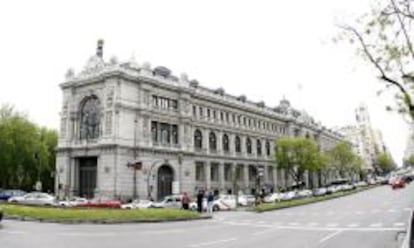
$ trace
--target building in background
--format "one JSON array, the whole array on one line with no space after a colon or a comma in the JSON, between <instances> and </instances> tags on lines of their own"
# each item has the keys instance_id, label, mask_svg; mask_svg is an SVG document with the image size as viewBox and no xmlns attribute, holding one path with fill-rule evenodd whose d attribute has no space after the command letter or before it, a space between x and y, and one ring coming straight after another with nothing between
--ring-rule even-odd
<instances>
[{"instance_id":1,"label":"building in background","mask_svg":"<svg viewBox=\"0 0 414 248\"><path fill-rule=\"evenodd\" d=\"M328 150L344 139L341 135L322 126L306 113L294 109L286 99L282 100L279 105L273 108L266 106L264 102L252 102L244 96L234 96L227 93L222 88L210 89L203 87L195 80L189 80L186 74L176 77L168 68L160 66L153 68L147 63L140 65L133 59L120 63L115 58L106 63L103 58L103 41L99 41L96 55L91 57L82 71L78 73L69 70L61 86L63 98L56 167L58 173L56 187L60 195L77 195L89 197L104 196L119 198L141 197L158 199L173 193L189 192L191 194L201 189L211 190L217 192L233 192L237 190L253 193L257 188L257 181L270 189L289 185L293 180L283 171L276 169L274 165L274 141L281 137L297 137L302 136L316 140L322 150Z\"/></svg>"},{"instance_id":2,"label":"building in background","mask_svg":"<svg viewBox=\"0 0 414 248\"><path fill-rule=\"evenodd\" d=\"M410 156L414 155L414 127L412 124L409 129L409 134L406 143L406 147L404 152L404 156L403 160L405 161L409 159Z\"/></svg>"},{"instance_id":3,"label":"building in background","mask_svg":"<svg viewBox=\"0 0 414 248\"><path fill-rule=\"evenodd\" d=\"M352 143L355 153L359 155L364 161L363 166L364 170L369 173L374 172L379 170L375 163L377 156L382 153L387 153L391 158L391 155L384 142L383 137L381 131L372 127L368 110L367 106L365 104L361 104L355 111L355 125L350 125L335 129L339 132L344 135L347 140Z\"/></svg>"}]
</instances>

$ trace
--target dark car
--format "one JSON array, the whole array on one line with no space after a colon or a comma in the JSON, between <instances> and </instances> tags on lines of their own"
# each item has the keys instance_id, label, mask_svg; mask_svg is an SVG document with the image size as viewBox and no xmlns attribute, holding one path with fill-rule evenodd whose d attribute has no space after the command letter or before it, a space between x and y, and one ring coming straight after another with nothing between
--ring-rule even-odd
<instances>
[{"instance_id":1,"label":"dark car","mask_svg":"<svg viewBox=\"0 0 414 248\"><path fill-rule=\"evenodd\" d=\"M2 220L3 216L3 211L1 207L0 209L0 222Z\"/></svg>"},{"instance_id":2,"label":"dark car","mask_svg":"<svg viewBox=\"0 0 414 248\"><path fill-rule=\"evenodd\" d=\"M0 201L8 201L9 198L16 196L22 196L28 193L22 190L8 189L10 190L4 190L0 192Z\"/></svg>"}]
</instances>

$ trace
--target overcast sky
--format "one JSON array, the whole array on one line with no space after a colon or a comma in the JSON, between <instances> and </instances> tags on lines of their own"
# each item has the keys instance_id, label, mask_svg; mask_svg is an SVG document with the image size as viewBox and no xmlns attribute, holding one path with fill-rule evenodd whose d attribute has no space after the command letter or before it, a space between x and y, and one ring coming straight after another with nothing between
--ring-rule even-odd
<instances>
[{"instance_id":1,"label":"overcast sky","mask_svg":"<svg viewBox=\"0 0 414 248\"><path fill-rule=\"evenodd\" d=\"M89 57L95 53L96 39L105 39L104 56L107 60L114 55L121 61L128 60L134 53L139 63L150 62L152 66L163 65L171 69L176 76L185 71L191 79L197 79L202 85L213 88L223 87L228 93L236 95L244 94L253 101L264 100L268 106L276 106L284 95L295 107L305 110L328 127L354 124L354 110L362 101L368 105L373 126L382 130L385 142L400 165L407 138L407 125L400 116L385 111L385 107L390 100L385 97L376 97L376 91L382 88L370 64L365 63L355 55L354 49L344 44L334 44L331 40L338 32L335 23L351 21L369 8L367 1L353 0L240 1L193 1L158 1L72 1L0 1L0 104L7 103L15 105L17 109L26 112L33 121L51 128L58 128L62 96L59 86L67 69L72 67L79 73Z\"/></svg>"}]
</instances>

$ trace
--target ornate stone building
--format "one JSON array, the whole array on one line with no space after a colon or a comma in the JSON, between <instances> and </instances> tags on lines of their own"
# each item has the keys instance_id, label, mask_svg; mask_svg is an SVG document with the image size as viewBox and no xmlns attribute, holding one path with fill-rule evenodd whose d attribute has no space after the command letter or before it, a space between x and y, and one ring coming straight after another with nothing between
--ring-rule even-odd
<instances>
[{"instance_id":1,"label":"ornate stone building","mask_svg":"<svg viewBox=\"0 0 414 248\"><path fill-rule=\"evenodd\" d=\"M275 169L274 162L274 140L286 136L303 136L317 140L322 150L330 148L343 139L340 135L321 126L305 113L293 109L287 100L282 100L279 106L272 108L268 107L262 102L251 102L244 96L231 96L222 89L209 89L202 86L195 80L191 80L183 73L179 78L173 75L170 70L164 67L152 67L147 63L140 65L133 59L122 64L113 59L107 64L103 59L103 41L99 41L96 55L90 58L82 72L76 74L71 70L67 73L65 82L61 84L63 95L63 104L61 114L61 126L57 156L57 171L56 188L60 195L103 196L126 198L131 196L160 198L170 193L187 192L193 193L200 188L224 192L239 190L251 192L256 190L258 181L270 190L278 186L290 185L291 179L282 171ZM130 165L139 162L139 170L135 171Z\"/></svg>"}]
</instances>

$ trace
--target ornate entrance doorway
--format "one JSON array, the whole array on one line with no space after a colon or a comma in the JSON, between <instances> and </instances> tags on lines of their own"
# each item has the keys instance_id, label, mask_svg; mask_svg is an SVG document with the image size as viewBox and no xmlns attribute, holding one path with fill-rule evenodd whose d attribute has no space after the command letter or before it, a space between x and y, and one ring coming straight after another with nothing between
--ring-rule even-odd
<instances>
[{"instance_id":1,"label":"ornate entrance doorway","mask_svg":"<svg viewBox=\"0 0 414 248\"><path fill-rule=\"evenodd\" d=\"M83 158L79 158L79 192L79 196L89 198L93 198L94 196L94 191L96 187L97 171L97 157L85 157Z\"/></svg>"},{"instance_id":2,"label":"ornate entrance doorway","mask_svg":"<svg viewBox=\"0 0 414 248\"><path fill-rule=\"evenodd\" d=\"M157 199L161 199L167 195L171 195L172 193L172 183L174 179L174 174L172 168L168 165L163 165L159 168L158 172L158 176L157 179L158 183L157 192Z\"/></svg>"}]
</instances>

